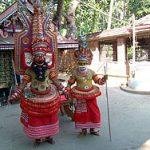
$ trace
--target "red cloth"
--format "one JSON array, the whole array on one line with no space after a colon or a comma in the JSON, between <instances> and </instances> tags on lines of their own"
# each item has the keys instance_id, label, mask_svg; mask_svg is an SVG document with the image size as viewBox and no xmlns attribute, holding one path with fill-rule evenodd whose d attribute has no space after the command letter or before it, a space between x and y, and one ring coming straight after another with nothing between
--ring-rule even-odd
<instances>
[{"instance_id":1,"label":"red cloth","mask_svg":"<svg viewBox=\"0 0 150 150\"><path fill-rule=\"evenodd\" d=\"M26 99L22 98L21 101L20 106L23 111L24 112L30 115L31 116L41 117L45 117L50 115L57 114L59 110L60 106L60 101L59 97L56 97L56 98L50 101L46 102L39 102L33 101Z\"/></svg>"},{"instance_id":2,"label":"red cloth","mask_svg":"<svg viewBox=\"0 0 150 150\"><path fill-rule=\"evenodd\" d=\"M60 103L62 104L66 102L67 102L67 100L65 96L66 95L60 95Z\"/></svg>"},{"instance_id":3,"label":"red cloth","mask_svg":"<svg viewBox=\"0 0 150 150\"><path fill-rule=\"evenodd\" d=\"M36 117L29 114L27 114L23 112L22 113L20 118L22 125L23 123L23 128L25 133L28 137L33 139L44 138L51 136L52 136L56 135L59 131L59 124L58 115L56 114L51 115L44 117Z\"/></svg>"},{"instance_id":4,"label":"red cloth","mask_svg":"<svg viewBox=\"0 0 150 150\"><path fill-rule=\"evenodd\" d=\"M43 117L45 116L40 117L30 116L32 115L22 112L20 120L22 121L20 122L24 124L23 125L27 127L29 126L36 127L45 125L54 124L58 121L58 115L57 113L47 116Z\"/></svg>"},{"instance_id":5,"label":"red cloth","mask_svg":"<svg viewBox=\"0 0 150 150\"><path fill-rule=\"evenodd\" d=\"M92 99L86 100L77 100L77 103L74 115L75 125L76 123L76 128L99 128L101 123L101 114L97 104L96 98Z\"/></svg>"},{"instance_id":6,"label":"red cloth","mask_svg":"<svg viewBox=\"0 0 150 150\"><path fill-rule=\"evenodd\" d=\"M59 106L59 99L56 99L50 102L40 103L33 102L25 99L22 99L21 102L21 107L22 111L21 115L20 120L23 125L24 132L25 132L27 136L33 139L43 138L55 135L59 132L59 121L58 116Z\"/></svg>"}]
</instances>

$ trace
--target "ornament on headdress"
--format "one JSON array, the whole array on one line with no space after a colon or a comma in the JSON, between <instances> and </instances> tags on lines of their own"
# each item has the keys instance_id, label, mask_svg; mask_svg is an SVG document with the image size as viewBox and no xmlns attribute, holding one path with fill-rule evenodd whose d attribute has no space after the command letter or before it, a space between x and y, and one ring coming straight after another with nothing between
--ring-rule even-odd
<instances>
[{"instance_id":1,"label":"ornament on headdress","mask_svg":"<svg viewBox=\"0 0 150 150\"><path fill-rule=\"evenodd\" d=\"M91 51L88 47L87 39L86 36L80 36L79 41L79 51L78 49L75 53L75 56L77 60L79 65L87 65L91 64L92 58L93 56Z\"/></svg>"}]
</instances>

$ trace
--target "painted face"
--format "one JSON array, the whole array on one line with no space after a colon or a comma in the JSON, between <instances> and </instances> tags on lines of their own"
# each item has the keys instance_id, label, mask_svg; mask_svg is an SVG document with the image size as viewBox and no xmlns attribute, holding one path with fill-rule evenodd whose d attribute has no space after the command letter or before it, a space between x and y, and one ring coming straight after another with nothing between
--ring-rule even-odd
<instances>
[{"instance_id":1,"label":"painted face","mask_svg":"<svg viewBox=\"0 0 150 150\"><path fill-rule=\"evenodd\" d=\"M81 65L83 66L79 66L79 71L83 72L87 71L87 65Z\"/></svg>"},{"instance_id":2,"label":"painted face","mask_svg":"<svg viewBox=\"0 0 150 150\"><path fill-rule=\"evenodd\" d=\"M88 62L86 56L82 55L80 55L78 59L78 62L79 66L84 66L88 64Z\"/></svg>"},{"instance_id":3,"label":"painted face","mask_svg":"<svg viewBox=\"0 0 150 150\"><path fill-rule=\"evenodd\" d=\"M42 53L38 53L36 54L35 54L34 58L34 62L38 64L43 64L45 61L45 55Z\"/></svg>"}]
</instances>

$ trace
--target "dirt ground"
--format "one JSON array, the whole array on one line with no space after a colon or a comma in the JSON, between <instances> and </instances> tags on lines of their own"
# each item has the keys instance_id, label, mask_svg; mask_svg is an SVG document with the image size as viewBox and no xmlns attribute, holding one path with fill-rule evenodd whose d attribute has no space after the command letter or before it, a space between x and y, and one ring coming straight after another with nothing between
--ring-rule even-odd
<instances>
[{"instance_id":1,"label":"dirt ground","mask_svg":"<svg viewBox=\"0 0 150 150\"><path fill-rule=\"evenodd\" d=\"M98 97L98 102L102 115L102 119L101 136L94 136L88 135L85 137L79 137L77 132L74 127L74 123L70 119L65 116L60 116L60 133L56 136L54 138L56 142L54 146L47 143L43 143L37 147L34 146L33 141L29 140L25 135L22 130L21 123L20 125L19 118L21 110L20 109L19 104L12 105L1 107L0 108L0 150L35 150L33 149L42 150L150 150L150 95L142 95L129 93L122 91L118 85L116 84L110 86L108 81L108 88L109 104L110 118L111 136L112 140L110 140L108 129L108 118L106 98L105 89L105 85L101 88L102 92L102 96Z\"/></svg>"}]
</instances>

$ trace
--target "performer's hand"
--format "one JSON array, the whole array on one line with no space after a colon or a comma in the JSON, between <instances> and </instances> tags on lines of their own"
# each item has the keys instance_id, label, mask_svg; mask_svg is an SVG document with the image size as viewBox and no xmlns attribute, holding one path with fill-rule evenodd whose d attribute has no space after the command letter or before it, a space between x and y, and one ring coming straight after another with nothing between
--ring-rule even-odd
<instances>
[{"instance_id":1,"label":"performer's hand","mask_svg":"<svg viewBox=\"0 0 150 150\"><path fill-rule=\"evenodd\" d=\"M103 78L106 83L107 78L108 80L108 75L104 75Z\"/></svg>"},{"instance_id":2,"label":"performer's hand","mask_svg":"<svg viewBox=\"0 0 150 150\"><path fill-rule=\"evenodd\" d=\"M22 90L18 88L13 94L9 97L8 102L11 104L15 103L17 101L19 101L17 100L21 97L22 93Z\"/></svg>"},{"instance_id":3,"label":"performer's hand","mask_svg":"<svg viewBox=\"0 0 150 150\"><path fill-rule=\"evenodd\" d=\"M71 89L71 87L66 87L65 90L66 92L70 93Z\"/></svg>"},{"instance_id":4,"label":"performer's hand","mask_svg":"<svg viewBox=\"0 0 150 150\"><path fill-rule=\"evenodd\" d=\"M99 81L100 86L101 85L105 84L106 80L108 79L108 75L104 75Z\"/></svg>"},{"instance_id":5,"label":"performer's hand","mask_svg":"<svg viewBox=\"0 0 150 150\"><path fill-rule=\"evenodd\" d=\"M64 93L66 97L67 98L71 97L70 96L71 87L66 87Z\"/></svg>"}]
</instances>

